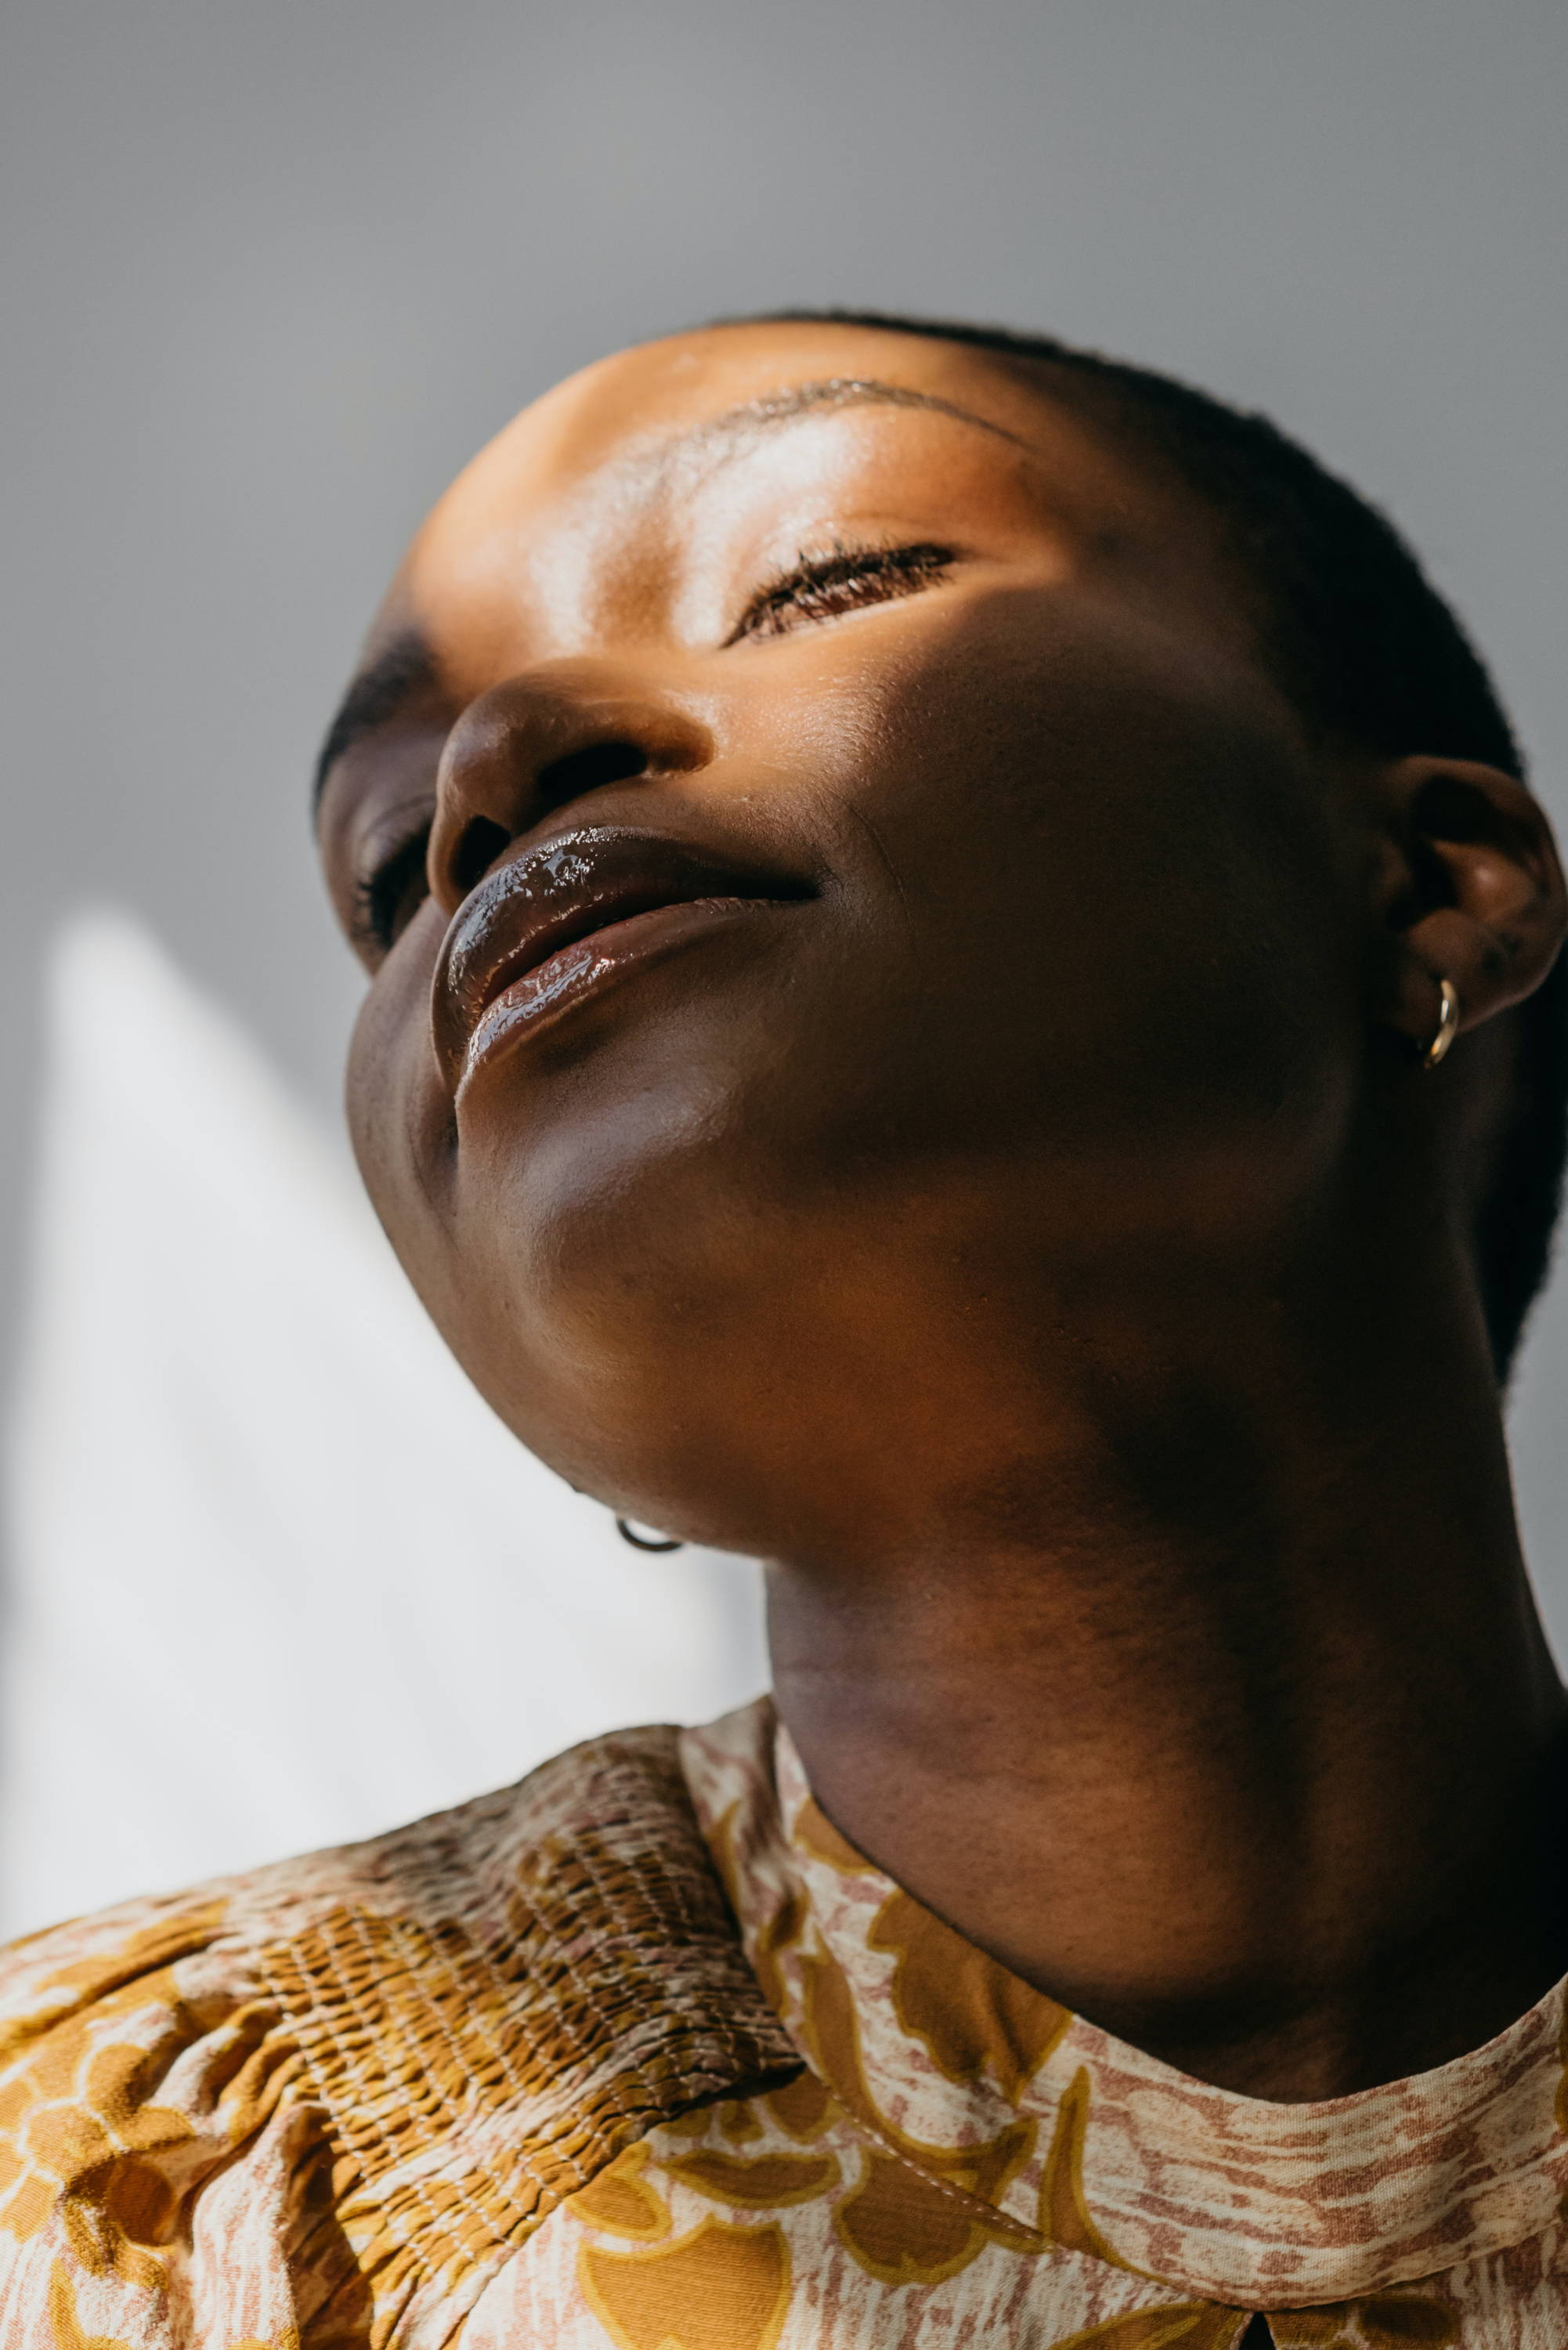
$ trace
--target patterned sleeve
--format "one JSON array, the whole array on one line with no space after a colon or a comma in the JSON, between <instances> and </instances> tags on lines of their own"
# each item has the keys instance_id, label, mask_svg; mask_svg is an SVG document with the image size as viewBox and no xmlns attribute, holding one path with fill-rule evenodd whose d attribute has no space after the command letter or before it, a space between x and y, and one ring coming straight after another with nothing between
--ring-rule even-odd
<instances>
[{"instance_id":1,"label":"patterned sleeve","mask_svg":"<svg viewBox=\"0 0 1568 2350\"><path fill-rule=\"evenodd\" d=\"M260 1982L243 1937L229 1930L224 1887L165 1900L141 1901L28 1939L0 1956L0 2343L57 2350L297 2350L304 2328L340 2293L352 2300L353 2262L330 2221L327 2146L313 2106L286 2094L298 2071L297 2049L276 2004ZM334 2338L354 2341L352 2310L342 2305Z\"/></svg>"},{"instance_id":2,"label":"patterned sleeve","mask_svg":"<svg viewBox=\"0 0 1568 2350\"><path fill-rule=\"evenodd\" d=\"M131 1904L0 1950L0 2350L452 2350L472 2305L556 2209L660 2120L800 2071L800 2059L752 1975L684 1786L674 1729L658 1725L587 1742L509 1788L355 1846L306 1856L176 1897Z\"/></svg>"}]
</instances>

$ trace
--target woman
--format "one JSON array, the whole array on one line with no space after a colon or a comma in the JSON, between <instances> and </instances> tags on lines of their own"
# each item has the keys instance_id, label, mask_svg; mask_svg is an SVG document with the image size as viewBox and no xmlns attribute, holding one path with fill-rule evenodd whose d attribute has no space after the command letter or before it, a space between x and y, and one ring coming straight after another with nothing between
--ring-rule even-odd
<instances>
[{"instance_id":1,"label":"woman","mask_svg":"<svg viewBox=\"0 0 1568 2350\"><path fill-rule=\"evenodd\" d=\"M372 976L348 1076L358 1159L400 1257L462 1363L521 1440L627 1520L769 1560L774 1698L703 1731L639 1730L577 1750L514 1788L384 1839L55 1930L8 1958L6 2343L804 2350L804 2345L1554 2345L1568 2337L1563 2052L1564 1700L1532 1608L1511 1510L1499 1386L1544 1263L1563 1149L1563 875L1489 681L1389 526L1272 429L1158 378L1050 344L904 321L804 317L728 325L619 355L560 387L506 429L434 511L398 577L323 756L317 823L332 897Z\"/></svg>"}]
</instances>

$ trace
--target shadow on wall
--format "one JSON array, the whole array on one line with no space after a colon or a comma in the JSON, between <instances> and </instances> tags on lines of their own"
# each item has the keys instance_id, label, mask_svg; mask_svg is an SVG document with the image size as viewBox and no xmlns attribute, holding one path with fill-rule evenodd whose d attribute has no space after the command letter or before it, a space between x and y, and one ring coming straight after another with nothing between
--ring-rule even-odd
<instances>
[{"instance_id":1,"label":"shadow on wall","mask_svg":"<svg viewBox=\"0 0 1568 2350\"><path fill-rule=\"evenodd\" d=\"M119 1898L375 1832L512 1779L574 1740L629 1721L703 1719L754 1694L767 1678L755 1565L698 1550L646 1557L624 1544L608 1515L526 1454L487 1411L424 1320L355 1184L234 1026L197 996L144 932L115 915L76 920L57 947L29 1321L10 1437L11 1560L5 1769L0 1784L0 1929L9 1935Z\"/></svg>"}]
</instances>

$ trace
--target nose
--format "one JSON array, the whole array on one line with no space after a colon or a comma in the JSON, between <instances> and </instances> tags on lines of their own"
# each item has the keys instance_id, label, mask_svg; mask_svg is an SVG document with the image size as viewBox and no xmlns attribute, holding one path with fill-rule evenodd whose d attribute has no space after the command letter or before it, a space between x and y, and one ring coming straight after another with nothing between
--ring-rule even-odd
<instances>
[{"instance_id":1,"label":"nose","mask_svg":"<svg viewBox=\"0 0 1568 2350\"><path fill-rule=\"evenodd\" d=\"M436 810L428 851L430 892L449 917L512 843L556 808L607 785L644 776L651 780L701 769L715 754L709 727L674 697L594 661L562 660L531 670L490 691L464 709L446 741L438 773Z\"/></svg>"}]
</instances>

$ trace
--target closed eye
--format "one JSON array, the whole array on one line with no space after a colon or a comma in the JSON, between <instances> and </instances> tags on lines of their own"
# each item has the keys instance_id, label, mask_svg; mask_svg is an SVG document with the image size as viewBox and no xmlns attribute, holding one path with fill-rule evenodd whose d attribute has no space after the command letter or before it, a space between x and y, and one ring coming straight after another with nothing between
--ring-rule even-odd
<instances>
[{"instance_id":1,"label":"closed eye","mask_svg":"<svg viewBox=\"0 0 1568 2350\"><path fill-rule=\"evenodd\" d=\"M353 884L350 925L353 945L373 962L388 954L428 893L427 858L431 825L428 822L404 838Z\"/></svg>"},{"instance_id":2,"label":"closed eye","mask_svg":"<svg viewBox=\"0 0 1568 2350\"><path fill-rule=\"evenodd\" d=\"M953 549L929 543L900 547L857 549L840 546L824 557L804 561L758 592L726 641L726 645L781 635L804 621L820 621L869 605L913 595L944 577L956 560Z\"/></svg>"}]
</instances>

